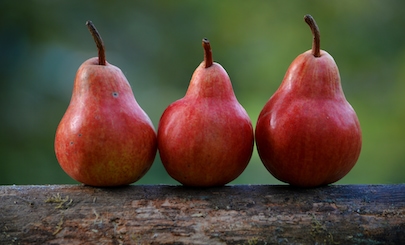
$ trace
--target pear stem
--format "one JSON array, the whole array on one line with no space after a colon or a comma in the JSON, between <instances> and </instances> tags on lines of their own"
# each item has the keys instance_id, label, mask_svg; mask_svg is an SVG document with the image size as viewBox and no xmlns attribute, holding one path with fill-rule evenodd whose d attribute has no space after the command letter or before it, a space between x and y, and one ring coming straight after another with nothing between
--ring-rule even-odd
<instances>
[{"instance_id":1,"label":"pear stem","mask_svg":"<svg viewBox=\"0 0 405 245\"><path fill-rule=\"evenodd\" d=\"M320 32L318 27L314 19L311 15L308 14L304 16L304 19L307 24L308 24L311 30L313 35L312 54L316 57L320 57Z\"/></svg>"},{"instance_id":2,"label":"pear stem","mask_svg":"<svg viewBox=\"0 0 405 245\"><path fill-rule=\"evenodd\" d=\"M202 41L202 45L204 49L204 54L205 68L212 66L213 62L212 51L211 49L209 40L206 38L205 37Z\"/></svg>"},{"instance_id":3,"label":"pear stem","mask_svg":"<svg viewBox=\"0 0 405 245\"><path fill-rule=\"evenodd\" d=\"M99 65L106 65L105 48L103 41L99 33L93 23L90 20L86 22L86 26L87 26L90 32L93 37L98 49L98 53Z\"/></svg>"}]
</instances>

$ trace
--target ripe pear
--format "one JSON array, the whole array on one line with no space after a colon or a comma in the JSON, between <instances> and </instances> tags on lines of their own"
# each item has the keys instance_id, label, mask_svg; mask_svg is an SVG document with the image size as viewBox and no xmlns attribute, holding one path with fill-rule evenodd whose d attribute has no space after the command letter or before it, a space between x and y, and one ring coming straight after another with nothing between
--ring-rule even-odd
<instances>
[{"instance_id":1,"label":"ripe pear","mask_svg":"<svg viewBox=\"0 0 405 245\"><path fill-rule=\"evenodd\" d=\"M73 91L70 103L57 129L54 144L57 160L64 171L75 180L88 185L101 187L127 185L140 179L150 168L154 160L157 149L156 133L152 123L148 116L137 103L129 83L121 70L117 67L108 63L105 59L104 45L100 36L92 23L88 20L87 25L97 45L99 52L99 56L87 60L78 69L74 83Z\"/></svg>"},{"instance_id":2,"label":"ripe pear","mask_svg":"<svg viewBox=\"0 0 405 245\"><path fill-rule=\"evenodd\" d=\"M312 49L298 56L289 67L279 88L267 102L259 115L255 131L257 150L264 165L273 176L282 181L298 187L313 187L325 185L335 182L342 178L350 171L357 161L360 154L362 142L360 123L354 110L346 99L342 89L338 68L332 56L325 51L320 49L320 36L318 27L315 21L310 15L306 15L304 19L310 27L314 36Z\"/></svg>"},{"instance_id":3,"label":"ripe pear","mask_svg":"<svg viewBox=\"0 0 405 245\"><path fill-rule=\"evenodd\" d=\"M254 143L253 127L250 118L235 96L229 76L220 64L213 62L210 44L207 39L203 39L202 44L204 51L204 61L195 69L185 96L168 106L161 117L158 128L158 148L162 163L171 177L186 186L202 187L223 186L238 177L245 169L251 157Z\"/></svg>"}]
</instances>

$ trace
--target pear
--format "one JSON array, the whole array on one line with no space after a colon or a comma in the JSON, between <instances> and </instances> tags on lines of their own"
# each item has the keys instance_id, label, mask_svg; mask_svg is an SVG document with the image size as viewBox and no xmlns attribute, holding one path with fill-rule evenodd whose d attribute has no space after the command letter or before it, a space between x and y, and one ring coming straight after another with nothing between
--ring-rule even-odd
<instances>
[{"instance_id":1,"label":"pear","mask_svg":"<svg viewBox=\"0 0 405 245\"><path fill-rule=\"evenodd\" d=\"M223 186L238 177L245 169L251 157L254 143L253 127L250 118L235 96L229 76L221 65L213 61L210 43L207 39L203 39L202 44L204 51L204 60L196 69L193 74L187 91L184 97L169 105L162 114L158 127L158 147L161 160L166 170L171 177L186 186L202 187Z\"/></svg>"},{"instance_id":2,"label":"pear","mask_svg":"<svg viewBox=\"0 0 405 245\"><path fill-rule=\"evenodd\" d=\"M350 171L357 161L360 154L362 142L360 123L354 110L346 99L342 89L338 68L332 56L325 51L320 49L320 35L318 27L315 21L309 14L303 18L311 28L313 35L313 42L312 49L298 56L290 65L280 86L267 102L259 115L255 130L256 144L259 155L264 165L273 176L281 181L300 187L313 187L325 185L336 182L342 178Z\"/></svg>"},{"instance_id":3,"label":"pear","mask_svg":"<svg viewBox=\"0 0 405 245\"><path fill-rule=\"evenodd\" d=\"M103 42L93 23L89 20L86 24L94 38L98 48L98 57L90 58L81 65L77 71L70 103L57 128L54 146L57 159L63 170L71 177L77 181L92 186L114 186L127 185L140 179L150 168L154 160L157 149L156 133L152 123L148 116L137 103L129 83L121 70L117 67L108 63L105 58L105 50Z\"/></svg>"}]
</instances>

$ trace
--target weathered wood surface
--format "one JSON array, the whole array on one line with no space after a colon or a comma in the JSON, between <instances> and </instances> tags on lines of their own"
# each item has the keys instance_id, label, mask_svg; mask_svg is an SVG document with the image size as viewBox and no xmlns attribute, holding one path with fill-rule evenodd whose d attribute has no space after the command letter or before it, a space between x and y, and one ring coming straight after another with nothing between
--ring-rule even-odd
<instances>
[{"instance_id":1,"label":"weathered wood surface","mask_svg":"<svg viewBox=\"0 0 405 245\"><path fill-rule=\"evenodd\" d=\"M298 189L287 186L261 185L247 185L227 186L219 188L199 189L186 188L181 186L131 186L116 188L95 188L79 185L17 186L0 186L0 244L405 244L405 184L398 185L336 185L312 189Z\"/></svg>"}]
</instances>

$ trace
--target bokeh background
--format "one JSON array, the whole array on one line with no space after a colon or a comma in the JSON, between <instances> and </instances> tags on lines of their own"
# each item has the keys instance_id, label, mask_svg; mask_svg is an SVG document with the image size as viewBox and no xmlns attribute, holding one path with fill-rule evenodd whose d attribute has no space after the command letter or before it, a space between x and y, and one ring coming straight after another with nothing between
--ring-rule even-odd
<instances>
[{"instance_id":1,"label":"bokeh background","mask_svg":"<svg viewBox=\"0 0 405 245\"><path fill-rule=\"evenodd\" d=\"M97 55L96 47L85 25L86 20L92 20L100 32L106 45L108 61L122 69L131 84L135 97L157 127L160 116L167 106L184 95L193 72L204 57L200 42L203 37L210 38L214 59L226 69L232 80L236 96L247 111L255 125L260 110L279 85L289 65L297 55L311 48L312 36L309 28L303 20L304 14L311 14L316 20L321 32L321 47L334 57L340 70L345 95L357 112L363 131L363 146L361 155L355 167L337 184L388 184L405 182L405 1L350 0L332 1L239 1L235 0L211 1L31 1L11 1L1 0L0 5L0 138L0 184L60 184L77 183L63 172L54 155L53 142L56 128L69 103L76 71L82 62ZM263 166L255 150L249 166L232 184L276 184L281 183L272 177ZM158 155L151 169L137 184L178 184L166 174Z\"/></svg>"}]
</instances>

